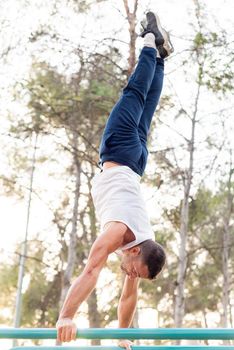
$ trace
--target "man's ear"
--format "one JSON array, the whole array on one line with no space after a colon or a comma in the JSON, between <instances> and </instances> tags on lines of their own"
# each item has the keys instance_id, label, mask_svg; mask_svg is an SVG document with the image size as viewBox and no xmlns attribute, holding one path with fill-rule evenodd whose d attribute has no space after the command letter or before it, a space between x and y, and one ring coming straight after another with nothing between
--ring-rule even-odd
<instances>
[{"instance_id":1,"label":"man's ear","mask_svg":"<svg viewBox=\"0 0 234 350\"><path fill-rule=\"evenodd\" d=\"M141 248L139 246L135 246L129 249L129 253L133 256L137 256L140 255L141 251Z\"/></svg>"}]
</instances>

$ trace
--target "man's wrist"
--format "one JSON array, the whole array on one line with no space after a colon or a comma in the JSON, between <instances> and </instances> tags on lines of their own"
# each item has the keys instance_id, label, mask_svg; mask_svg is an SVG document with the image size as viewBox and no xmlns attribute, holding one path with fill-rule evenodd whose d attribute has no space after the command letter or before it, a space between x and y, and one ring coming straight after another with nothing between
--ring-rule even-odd
<instances>
[{"instance_id":1,"label":"man's wrist","mask_svg":"<svg viewBox=\"0 0 234 350\"><path fill-rule=\"evenodd\" d=\"M66 314L67 313L61 313L58 318L58 320L64 319L73 320L74 316Z\"/></svg>"},{"instance_id":2,"label":"man's wrist","mask_svg":"<svg viewBox=\"0 0 234 350\"><path fill-rule=\"evenodd\" d=\"M58 320L67 320L65 319L69 320L73 320L72 319L71 317L64 316L60 316L59 315Z\"/></svg>"}]
</instances>

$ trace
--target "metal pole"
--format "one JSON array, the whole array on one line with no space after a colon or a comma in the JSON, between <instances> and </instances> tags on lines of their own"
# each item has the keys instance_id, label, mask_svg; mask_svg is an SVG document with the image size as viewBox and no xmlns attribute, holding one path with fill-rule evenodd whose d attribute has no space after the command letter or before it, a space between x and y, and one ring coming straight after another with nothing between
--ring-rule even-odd
<instances>
[{"instance_id":1,"label":"metal pole","mask_svg":"<svg viewBox=\"0 0 234 350\"><path fill-rule=\"evenodd\" d=\"M192 345L183 346L170 345L166 346L131 346L131 350L234 350L234 346L212 346L214 345L206 346L202 345L198 346ZM123 348L116 346L79 346L80 347L74 346L28 346L16 347L9 350L78 350L76 349L83 350L122 350Z\"/></svg>"},{"instance_id":2,"label":"metal pole","mask_svg":"<svg viewBox=\"0 0 234 350\"><path fill-rule=\"evenodd\" d=\"M36 133L32 159L32 165L30 177L30 181L29 194L27 210L26 226L25 231L25 236L24 240L22 244L20 259L19 265L19 269L17 287L16 304L15 308L14 327L16 328L20 326L21 313L22 297L22 288L24 273L25 264L27 251L27 245L29 226L30 212L33 186L33 182L35 166L36 157L36 153L38 134ZM13 346L16 346L16 341L13 341Z\"/></svg>"},{"instance_id":3,"label":"metal pole","mask_svg":"<svg viewBox=\"0 0 234 350\"><path fill-rule=\"evenodd\" d=\"M215 328L211 329L207 328L193 329L195 328L159 328L155 329L151 328L150 329L144 328L129 328L121 329L109 328L101 329L103 328L84 329L78 328L76 336L81 339L142 339L156 339L161 340L165 339L169 340L182 339L198 339L202 340L209 339L234 339L234 329L222 328ZM57 330L54 328L17 328L0 328L0 339L10 339L14 338L19 339L56 339L57 335Z\"/></svg>"}]
</instances>

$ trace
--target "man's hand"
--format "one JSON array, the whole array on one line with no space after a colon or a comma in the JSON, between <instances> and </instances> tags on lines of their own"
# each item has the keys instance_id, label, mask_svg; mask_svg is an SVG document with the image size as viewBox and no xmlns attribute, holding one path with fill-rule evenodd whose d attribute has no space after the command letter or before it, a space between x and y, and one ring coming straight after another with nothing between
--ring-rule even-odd
<instances>
[{"instance_id":1,"label":"man's hand","mask_svg":"<svg viewBox=\"0 0 234 350\"><path fill-rule=\"evenodd\" d=\"M118 346L125 348L127 350L131 350L131 346L134 345L133 342L129 341L130 340L120 339L118 342Z\"/></svg>"},{"instance_id":2,"label":"man's hand","mask_svg":"<svg viewBox=\"0 0 234 350\"><path fill-rule=\"evenodd\" d=\"M57 340L61 342L68 342L76 339L77 326L76 325L71 319L67 318L61 318L63 319L59 319L56 324L57 332Z\"/></svg>"}]
</instances>

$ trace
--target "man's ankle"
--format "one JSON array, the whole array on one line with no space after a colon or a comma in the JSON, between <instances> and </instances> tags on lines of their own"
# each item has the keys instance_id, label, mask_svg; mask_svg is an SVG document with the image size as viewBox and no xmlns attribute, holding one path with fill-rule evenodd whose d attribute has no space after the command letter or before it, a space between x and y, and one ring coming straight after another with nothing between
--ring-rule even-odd
<instances>
[{"instance_id":1,"label":"man's ankle","mask_svg":"<svg viewBox=\"0 0 234 350\"><path fill-rule=\"evenodd\" d=\"M150 32L151 33L147 33L144 37L144 47L150 47L155 49L157 53L157 57L160 57L160 55L157 49L155 42L155 36L154 34Z\"/></svg>"}]
</instances>

